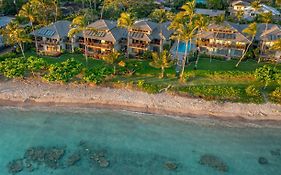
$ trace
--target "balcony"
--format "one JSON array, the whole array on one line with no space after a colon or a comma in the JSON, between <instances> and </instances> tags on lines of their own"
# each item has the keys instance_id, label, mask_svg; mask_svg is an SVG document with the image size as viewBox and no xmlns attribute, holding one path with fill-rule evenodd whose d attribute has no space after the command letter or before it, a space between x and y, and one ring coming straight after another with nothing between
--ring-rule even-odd
<instances>
[{"instance_id":1,"label":"balcony","mask_svg":"<svg viewBox=\"0 0 281 175\"><path fill-rule=\"evenodd\" d=\"M129 47L133 48L142 49L147 49L148 45L147 43L131 43L130 42Z\"/></svg>"},{"instance_id":2,"label":"balcony","mask_svg":"<svg viewBox=\"0 0 281 175\"><path fill-rule=\"evenodd\" d=\"M53 41L47 40L45 41L41 40L37 40L37 43L43 45L58 45L61 43L58 41Z\"/></svg>"},{"instance_id":3,"label":"balcony","mask_svg":"<svg viewBox=\"0 0 281 175\"><path fill-rule=\"evenodd\" d=\"M226 44L212 43L199 41L196 43L200 46L204 46L214 48L227 48L231 49L231 48L244 50L245 48L246 50L246 45L230 44Z\"/></svg>"},{"instance_id":4,"label":"balcony","mask_svg":"<svg viewBox=\"0 0 281 175\"><path fill-rule=\"evenodd\" d=\"M115 46L113 44L109 43L98 43L90 42L86 42L88 47L98 48L105 49L111 49Z\"/></svg>"}]
</instances>

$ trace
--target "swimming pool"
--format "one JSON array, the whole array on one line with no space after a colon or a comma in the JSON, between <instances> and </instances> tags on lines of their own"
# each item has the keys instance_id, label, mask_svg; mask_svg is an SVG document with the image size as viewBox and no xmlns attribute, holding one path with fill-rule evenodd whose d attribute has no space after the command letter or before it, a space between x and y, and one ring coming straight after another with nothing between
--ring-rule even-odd
<instances>
[{"instance_id":1,"label":"swimming pool","mask_svg":"<svg viewBox=\"0 0 281 175\"><path fill-rule=\"evenodd\" d=\"M186 43L182 42L179 43L178 52L180 53L184 53L186 48ZM186 51L190 52L192 50L193 46L192 44L188 43L187 49L189 49ZM175 53L177 48L177 47L175 44L174 51Z\"/></svg>"}]
</instances>

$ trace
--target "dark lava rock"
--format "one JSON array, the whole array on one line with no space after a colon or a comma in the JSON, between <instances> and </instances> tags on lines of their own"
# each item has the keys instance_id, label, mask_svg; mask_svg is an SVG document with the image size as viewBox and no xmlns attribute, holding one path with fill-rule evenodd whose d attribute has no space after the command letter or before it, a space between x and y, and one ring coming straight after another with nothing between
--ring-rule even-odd
<instances>
[{"instance_id":1,"label":"dark lava rock","mask_svg":"<svg viewBox=\"0 0 281 175\"><path fill-rule=\"evenodd\" d=\"M228 170L228 166L218 157L213 155L207 154L202 156L201 157L199 163L202 165L208 166L222 172L227 172Z\"/></svg>"},{"instance_id":2,"label":"dark lava rock","mask_svg":"<svg viewBox=\"0 0 281 175\"><path fill-rule=\"evenodd\" d=\"M173 162L167 161L169 162L165 162L165 164L164 164L166 169L171 170L176 170L177 168L177 164Z\"/></svg>"},{"instance_id":3,"label":"dark lava rock","mask_svg":"<svg viewBox=\"0 0 281 175\"><path fill-rule=\"evenodd\" d=\"M109 161L107 160L103 157L101 157L98 161L100 167L103 168L107 168L109 165Z\"/></svg>"},{"instance_id":4,"label":"dark lava rock","mask_svg":"<svg viewBox=\"0 0 281 175\"><path fill-rule=\"evenodd\" d=\"M277 150L271 150L270 152L272 156L280 156L281 154L281 150L279 149L275 149Z\"/></svg>"},{"instance_id":5,"label":"dark lava rock","mask_svg":"<svg viewBox=\"0 0 281 175\"><path fill-rule=\"evenodd\" d=\"M262 165L268 164L268 160L264 157L259 157L258 159L258 163Z\"/></svg>"},{"instance_id":6,"label":"dark lava rock","mask_svg":"<svg viewBox=\"0 0 281 175\"><path fill-rule=\"evenodd\" d=\"M37 163L41 163L44 162L45 156L45 151L46 151L44 147L30 147L32 148L28 148L25 153L24 156L25 159L30 160Z\"/></svg>"},{"instance_id":7,"label":"dark lava rock","mask_svg":"<svg viewBox=\"0 0 281 175\"><path fill-rule=\"evenodd\" d=\"M69 166L73 166L74 165L81 160L81 157L79 153L76 153L72 154L72 155L68 157L67 161L67 165Z\"/></svg>"},{"instance_id":8,"label":"dark lava rock","mask_svg":"<svg viewBox=\"0 0 281 175\"><path fill-rule=\"evenodd\" d=\"M9 174L10 173L15 174L22 171L24 169L23 160L21 159L16 159L18 160L13 160L13 161L8 163Z\"/></svg>"},{"instance_id":9,"label":"dark lava rock","mask_svg":"<svg viewBox=\"0 0 281 175\"><path fill-rule=\"evenodd\" d=\"M59 161L63 156L65 152L66 151L62 148L53 147L53 148L48 149L46 150L44 163L49 167L55 169L59 167Z\"/></svg>"}]
</instances>

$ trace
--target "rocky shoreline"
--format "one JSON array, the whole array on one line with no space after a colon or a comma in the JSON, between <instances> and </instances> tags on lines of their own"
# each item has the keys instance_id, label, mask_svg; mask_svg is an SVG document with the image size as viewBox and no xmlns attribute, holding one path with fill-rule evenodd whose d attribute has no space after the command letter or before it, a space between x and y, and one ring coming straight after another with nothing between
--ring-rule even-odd
<instances>
[{"instance_id":1,"label":"rocky shoreline","mask_svg":"<svg viewBox=\"0 0 281 175\"><path fill-rule=\"evenodd\" d=\"M100 107L130 110L140 112L160 114L181 116L204 117L209 117L228 120L239 120L262 121L281 121L281 105L269 103L263 104L247 104L226 102L224 103L218 102L179 96L167 93L151 94L143 92L126 89L116 89L105 87L96 87L85 85L70 84L48 83L33 79L19 80L0 80L0 106L68 106L83 107Z\"/></svg>"}]
</instances>

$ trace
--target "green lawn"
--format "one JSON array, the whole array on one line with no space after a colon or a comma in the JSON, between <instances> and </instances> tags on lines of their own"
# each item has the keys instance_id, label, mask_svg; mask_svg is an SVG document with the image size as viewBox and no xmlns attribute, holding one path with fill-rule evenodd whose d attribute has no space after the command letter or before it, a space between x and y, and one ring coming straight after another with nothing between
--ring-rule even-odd
<instances>
[{"instance_id":1,"label":"green lawn","mask_svg":"<svg viewBox=\"0 0 281 175\"><path fill-rule=\"evenodd\" d=\"M226 97L225 100L248 102L262 102L263 100L262 96L253 98L245 95L245 90L248 86L253 85L259 89L262 89L263 84L255 80L253 73L255 69L269 63L258 63L254 60L249 60L243 61L237 69L235 66L238 60L221 61L223 60L204 58L199 59L197 70L194 70L194 62L191 62L186 68L185 73L187 78L185 82L181 82L176 78L175 71L175 66L168 69L166 69L166 77L163 79L158 78L161 70L154 68L149 65L150 60L141 60L133 59L125 60L126 64L139 65L134 75L117 75L107 79L104 85L110 85L118 83L129 84L137 84L143 81L151 86L156 86L161 89L171 86L174 91L182 91L182 93L189 93L191 89L188 87L199 87L199 89L196 89L197 93L206 93L207 96L209 92L203 89L219 89L217 93L228 93L231 97L231 93L238 94L240 98ZM54 58L50 57L42 57L50 64L64 61L70 58L74 58L83 64L84 66L89 68L108 66L104 61L91 58L90 57L87 66L86 65L85 57L81 54L72 54L66 53ZM266 90L262 90L266 95L278 86L275 84L271 84ZM224 94L218 94L218 95L210 93L212 95L217 99L224 100ZM27 52L27 56L35 55L35 52ZM281 68L280 64L275 65L276 66ZM196 93L192 95L196 95ZM152 88L154 87L147 87Z\"/></svg>"}]
</instances>

